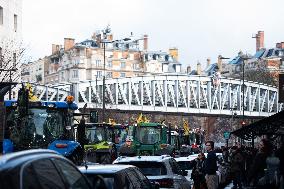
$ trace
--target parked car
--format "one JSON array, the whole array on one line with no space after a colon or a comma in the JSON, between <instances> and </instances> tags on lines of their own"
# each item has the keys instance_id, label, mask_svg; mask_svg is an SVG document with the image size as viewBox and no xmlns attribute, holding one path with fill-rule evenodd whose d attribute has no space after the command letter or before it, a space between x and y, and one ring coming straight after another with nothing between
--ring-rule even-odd
<instances>
[{"instance_id":1,"label":"parked car","mask_svg":"<svg viewBox=\"0 0 284 189\"><path fill-rule=\"evenodd\" d=\"M192 154L194 155L190 155L186 157L181 157L175 158L176 161L183 171L187 171L187 175L184 177L189 181L191 181L191 177L193 166L193 165L192 161L197 158L197 155L199 154Z\"/></svg>"},{"instance_id":2,"label":"parked car","mask_svg":"<svg viewBox=\"0 0 284 189\"><path fill-rule=\"evenodd\" d=\"M198 157L198 154L194 154L186 157L181 157L175 158L175 159L179 165L182 169L183 171L187 171L188 173L186 177L187 180L191 180L191 176L193 167L193 165L192 161ZM222 184L222 183L226 182L226 171L222 165L221 166L222 157L222 153L216 153L217 159L217 163L218 169L216 172L216 173L218 176L218 184ZM207 153L204 153L205 157L207 157Z\"/></svg>"},{"instance_id":3,"label":"parked car","mask_svg":"<svg viewBox=\"0 0 284 189\"><path fill-rule=\"evenodd\" d=\"M113 163L116 164L130 164L140 168L140 169L144 175L146 175L148 179L152 182L157 182L160 184L160 188L177 188L175 189L191 188L191 182L189 181L184 177L187 173L182 171L175 160L171 156L167 155L163 155L161 156L144 156L126 157L122 157L122 156L116 159Z\"/></svg>"},{"instance_id":4,"label":"parked car","mask_svg":"<svg viewBox=\"0 0 284 189\"><path fill-rule=\"evenodd\" d=\"M112 165L99 165L83 166L79 167L79 169L89 180L91 184L92 182L93 188L100 188L100 187L108 189L119 189L123 188L136 189L154 189L159 188L159 185L151 184L151 183L147 178L137 167L130 165L114 165L110 164ZM103 178L103 183L99 183L98 180L99 177Z\"/></svg>"},{"instance_id":5,"label":"parked car","mask_svg":"<svg viewBox=\"0 0 284 189\"><path fill-rule=\"evenodd\" d=\"M7 154L0 157L0 189L28 189L35 188L70 189L79 189L83 188L90 189L91 187L87 179L76 167L73 163L56 152L51 150L44 150L39 149L35 150L29 150Z\"/></svg>"}]
</instances>

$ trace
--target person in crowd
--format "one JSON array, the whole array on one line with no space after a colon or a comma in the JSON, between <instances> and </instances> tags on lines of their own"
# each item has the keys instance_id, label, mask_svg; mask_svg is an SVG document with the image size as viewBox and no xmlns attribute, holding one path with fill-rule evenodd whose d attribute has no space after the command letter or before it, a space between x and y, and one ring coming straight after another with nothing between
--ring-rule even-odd
<instances>
[{"instance_id":1,"label":"person in crowd","mask_svg":"<svg viewBox=\"0 0 284 189\"><path fill-rule=\"evenodd\" d=\"M272 151L271 155L266 158L266 166L267 164L265 175L265 186L270 189L278 189L279 187L279 177L280 159L275 155L275 151Z\"/></svg>"},{"instance_id":2,"label":"person in crowd","mask_svg":"<svg viewBox=\"0 0 284 189\"><path fill-rule=\"evenodd\" d=\"M207 187L209 189L217 189L218 187L218 177L216 173L217 169L218 169L217 164L217 159L216 155L214 151L214 142L212 141L207 141L205 144L207 152L208 152L207 157L205 160L205 176Z\"/></svg>"},{"instance_id":3,"label":"person in crowd","mask_svg":"<svg viewBox=\"0 0 284 189\"><path fill-rule=\"evenodd\" d=\"M233 180L233 188L235 189L240 188L238 189L242 188L242 175L244 167L244 159L242 154L240 150L237 146L234 146L230 149L232 150L231 163L231 172Z\"/></svg>"},{"instance_id":4,"label":"person in crowd","mask_svg":"<svg viewBox=\"0 0 284 189\"><path fill-rule=\"evenodd\" d=\"M207 188L206 184L205 175L205 168L204 164L205 160L205 156L204 153L199 153L197 158L196 159L192 161L192 166L193 166L191 178L193 179L194 183L194 189L205 189Z\"/></svg>"},{"instance_id":5,"label":"person in crowd","mask_svg":"<svg viewBox=\"0 0 284 189\"><path fill-rule=\"evenodd\" d=\"M280 177L280 187L278 188L283 189L284 189L284 142L283 140L279 149L278 148L275 154L279 159L280 161L279 171Z\"/></svg>"},{"instance_id":6,"label":"person in crowd","mask_svg":"<svg viewBox=\"0 0 284 189\"><path fill-rule=\"evenodd\" d=\"M227 147L223 147L222 150L222 155L225 163L228 163L229 161L229 152Z\"/></svg>"},{"instance_id":7,"label":"person in crowd","mask_svg":"<svg viewBox=\"0 0 284 189\"><path fill-rule=\"evenodd\" d=\"M272 146L270 142L266 139L262 139L259 143L259 150L254 158L248 174L248 180L251 186L255 186L259 185L259 180L265 176L265 170L267 166L266 163L266 158L271 154L272 150Z\"/></svg>"}]
</instances>

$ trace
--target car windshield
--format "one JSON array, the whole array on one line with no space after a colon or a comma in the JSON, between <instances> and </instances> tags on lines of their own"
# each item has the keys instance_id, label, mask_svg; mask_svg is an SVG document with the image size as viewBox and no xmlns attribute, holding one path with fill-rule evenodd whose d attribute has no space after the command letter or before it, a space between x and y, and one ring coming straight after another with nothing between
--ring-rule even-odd
<instances>
[{"instance_id":1,"label":"car windshield","mask_svg":"<svg viewBox=\"0 0 284 189\"><path fill-rule=\"evenodd\" d=\"M191 166L193 166L191 161L177 161L178 164L181 169L186 170L190 170L194 167Z\"/></svg>"},{"instance_id":2,"label":"car windshield","mask_svg":"<svg viewBox=\"0 0 284 189\"><path fill-rule=\"evenodd\" d=\"M137 136L137 140L142 143L145 144L152 144L156 143L160 141L161 132L161 128L159 127L152 127L146 126L148 127L137 126L136 128L135 135Z\"/></svg>"},{"instance_id":3,"label":"car windshield","mask_svg":"<svg viewBox=\"0 0 284 189\"><path fill-rule=\"evenodd\" d=\"M87 128L86 130L86 134L87 138L91 144L94 143L98 143L104 141L111 141L111 132L107 129L104 127L99 126L101 127L97 127Z\"/></svg>"},{"instance_id":4,"label":"car windshield","mask_svg":"<svg viewBox=\"0 0 284 189\"><path fill-rule=\"evenodd\" d=\"M31 144L38 147L43 147L47 144L55 139L60 138L64 133L64 129L63 112L58 110L51 110L44 108L30 108L27 116L24 117L21 122L17 122L15 118L17 113L15 110L8 111L6 123L7 126L5 131L6 133L6 138L10 138L15 144L15 146L19 146L24 145Z\"/></svg>"},{"instance_id":5,"label":"car windshield","mask_svg":"<svg viewBox=\"0 0 284 189\"><path fill-rule=\"evenodd\" d=\"M151 176L166 175L167 173L167 172L166 168L164 164L160 162L152 162L146 161L148 162L137 161L139 162L119 162L119 164L122 164L133 165L139 168L144 175L147 176Z\"/></svg>"},{"instance_id":6,"label":"car windshield","mask_svg":"<svg viewBox=\"0 0 284 189\"><path fill-rule=\"evenodd\" d=\"M98 180L96 179L97 177L95 176L99 176L103 177L103 179L107 189L113 189L114 187L114 175L112 174L104 174L88 173L84 173L87 177L91 184L92 184L93 188L98 184Z\"/></svg>"}]
</instances>

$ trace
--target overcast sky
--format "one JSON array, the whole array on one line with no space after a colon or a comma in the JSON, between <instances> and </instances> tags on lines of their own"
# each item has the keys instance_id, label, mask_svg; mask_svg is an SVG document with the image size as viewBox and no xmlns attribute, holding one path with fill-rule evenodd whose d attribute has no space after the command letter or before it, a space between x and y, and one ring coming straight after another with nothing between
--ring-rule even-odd
<instances>
[{"instance_id":1,"label":"overcast sky","mask_svg":"<svg viewBox=\"0 0 284 189\"><path fill-rule=\"evenodd\" d=\"M205 65L206 60L209 56L213 62L216 62L219 54L225 57L233 58L241 50L245 52L253 54L255 51L255 40L251 36L260 30L265 32L265 47L274 47L276 42L284 41L283 9L284 5L284 0L273 0L269 1L261 0L23 0L23 37L25 42L28 46L30 55L35 59L51 54L51 44L63 44L64 37L68 37L75 38L77 43L90 37L95 30L104 29L109 23L115 38L128 37L132 31L137 38L145 34L149 34L149 50L158 50L167 51L169 47L177 47L179 50L179 61L184 65L192 65L195 69L197 61Z\"/></svg>"}]
</instances>

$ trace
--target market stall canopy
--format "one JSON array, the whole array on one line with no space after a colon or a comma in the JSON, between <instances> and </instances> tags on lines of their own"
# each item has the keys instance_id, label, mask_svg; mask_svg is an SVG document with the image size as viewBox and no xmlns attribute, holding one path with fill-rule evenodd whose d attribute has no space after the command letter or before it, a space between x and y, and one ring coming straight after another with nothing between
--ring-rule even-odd
<instances>
[{"instance_id":1,"label":"market stall canopy","mask_svg":"<svg viewBox=\"0 0 284 189\"><path fill-rule=\"evenodd\" d=\"M284 110L282 111L277 113L269 117L267 117L263 119L253 123L247 126L245 126L230 133L235 135L237 135L236 136L246 140L254 138L257 136L268 135L284 135Z\"/></svg>"}]
</instances>

